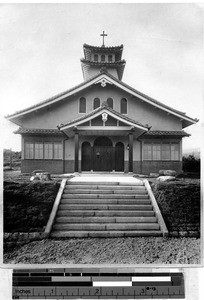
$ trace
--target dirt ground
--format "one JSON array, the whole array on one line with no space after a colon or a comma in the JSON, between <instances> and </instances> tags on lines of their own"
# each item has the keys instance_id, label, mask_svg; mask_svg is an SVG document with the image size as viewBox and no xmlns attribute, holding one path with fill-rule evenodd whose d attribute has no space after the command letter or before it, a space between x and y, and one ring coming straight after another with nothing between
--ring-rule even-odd
<instances>
[{"instance_id":1,"label":"dirt ground","mask_svg":"<svg viewBox=\"0 0 204 300\"><path fill-rule=\"evenodd\" d=\"M45 263L54 264L133 264L200 264L200 240L195 238L171 238L139 237L137 238L95 238L77 239L57 240L51 239L32 242L19 248L5 254L4 257L4 263L9 264L17 264L21 263L26 264L41 264Z\"/></svg>"}]
</instances>

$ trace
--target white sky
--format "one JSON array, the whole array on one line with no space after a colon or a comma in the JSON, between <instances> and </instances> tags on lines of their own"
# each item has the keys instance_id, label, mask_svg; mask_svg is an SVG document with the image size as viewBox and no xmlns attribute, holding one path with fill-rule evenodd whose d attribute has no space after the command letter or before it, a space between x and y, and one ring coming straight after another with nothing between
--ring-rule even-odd
<instances>
[{"instance_id":1,"label":"white sky","mask_svg":"<svg viewBox=\"0 0 204 300\"><path fill-rule=\"evenodd\" d=\"M184 149L201 147L201 129L203 106L202 93L203 66L202 31L202 8L195 4L126 4L0 4L0 85L1 117L32 105L83 82L80 60L83 56L83 43L99 46L103 44L100 35L104 29L109 36L105 39L105 46L113 46L124 44L123 57L126 61L126 67L124 72L123 81L142 92L176 109L186 112L191 117L201 119L201 122L184 130L193 135L183 140ZM1 123L3 147L15 150L20 150L20 136L11 133L18 127L3 118L0 118Z\"/></svg>"}]
</instances>

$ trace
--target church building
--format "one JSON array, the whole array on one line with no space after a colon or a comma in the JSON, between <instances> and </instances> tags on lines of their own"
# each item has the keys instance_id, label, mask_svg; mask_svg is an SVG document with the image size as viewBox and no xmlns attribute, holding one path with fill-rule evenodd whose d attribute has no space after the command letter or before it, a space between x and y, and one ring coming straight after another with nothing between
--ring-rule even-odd
<instances>
[{"instance_id":1,"label":"church building","mask_svg":"<svg viewBox=\"0 0 204 300\"><path fill-rule=\"evenodd\" d=\"M161 169L169 169L176 170L179 174L182 170L182 138L189 136L183 129L199 121L190 117L184 113L162 103L140 92L122 81L126 61L122 58L123 50L123 45L111 47L104 46L104 32L102 33L103 41L102 47L83 44L84 58L80 60L84 79L82 83L74 87L37 104L5 117L10 121L18 125L19 129L15 133L20 134L22 143L22 164L21 171L26 173L38 169L54 173L91 172L120 172L142 174L157 172Z\"/></svg>"}]
</instances>

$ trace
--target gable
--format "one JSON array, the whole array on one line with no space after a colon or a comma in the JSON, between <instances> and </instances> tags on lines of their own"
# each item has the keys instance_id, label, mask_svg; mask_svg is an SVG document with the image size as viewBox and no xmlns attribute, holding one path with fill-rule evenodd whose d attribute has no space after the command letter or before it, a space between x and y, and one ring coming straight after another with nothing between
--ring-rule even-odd
<instances>
[{"instance_id":1,"label":"gable","mask_svg":"<svg viewBox=\"0 0 204 300\"><path fill-rule=\"evenodd\" d=\"M197 122L199 120L188 117L183 113L169 107L137 91L115 78L109 74L99 73L98 75L78 86L68 91L47 100L46 101L28 109L14 114L7 117L11 121L22 126L25 126L25 122L33 120L33 113L37 117L41 124L41 126L55 127L61 120L67 120L63 114L62 107L67 107L68 111L67 113L70 117L77 117L78 111L78 100L81 95L87 95L89 98L87 109L89 111L93 110L92 102L94 95L100 94L99 97L106 100L109 92L113 93L113 97L115 97L115 103L116 105L115 110L120 111L120 104L119 104L121 97L127 97L129 104L128 116L134 119L140 118L139 120L150 124L156 129L162 129L154 126L163 126L166 124L165 130L171 129L171 124L177 124L175 129L180 130L180 127L183 128ZM55 114L55 119L51 123L49 120L49 111ZM45 122L41 122L45 114L47 121ZM58 112L61 108L61 114L59 119ZM33 122L29 126L34 126ZM155 119L159 118L159 122ZM69 109L67 106L69 102Z\"/></svg>"}]
</instances>

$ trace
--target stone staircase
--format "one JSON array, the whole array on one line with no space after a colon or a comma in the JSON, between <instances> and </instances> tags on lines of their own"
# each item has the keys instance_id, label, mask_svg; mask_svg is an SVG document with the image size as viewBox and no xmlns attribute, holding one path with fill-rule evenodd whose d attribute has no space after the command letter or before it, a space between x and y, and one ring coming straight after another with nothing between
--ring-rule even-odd
<instances>
[{"instance_id":1,"label":"stone staircase","mask_svg":"<svg viewBox=\"0 0 204 300\"><path fill-rule=\"evenodd\" d=\"M127 182L93 181L88 182L82 181L66 181L55 217L50 236L54 238L61 238L66 237L70 238L87 237L118 237L155 236L162 236L163 234L158 219L157 214L146 187L143 181L138 180L136 183Z\"/></svg>"}]
</instances>

